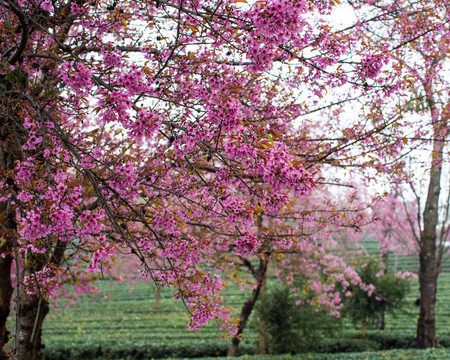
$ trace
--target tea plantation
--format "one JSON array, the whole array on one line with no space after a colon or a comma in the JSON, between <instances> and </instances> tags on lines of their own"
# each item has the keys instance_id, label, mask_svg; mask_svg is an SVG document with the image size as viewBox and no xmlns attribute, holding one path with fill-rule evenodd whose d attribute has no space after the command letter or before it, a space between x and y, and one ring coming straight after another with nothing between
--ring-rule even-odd
<instances>
[{"instance_id":1,"label":"tea plantation","mask_svg":"<svg viewBox=\"0 0 450 360\"><path fill-rule=\"evenodd\" d=\"M155 289L147 283L141 282L130 288L124 283L115 284L110 288L110 281L104 280L98 283L104 294L82 297L75 306L66 307L61 301L58 309L53 309L46 318L43 331L43 341L46 346L41 353L41 360L126 359L180 358L199 358L203 356L225 356L229 340L221 338L222 332L215 324L211 324L197 332L189 331L186 327L188 317L182 303L173 300L171 291L167 289L162 291L158 312L155 314ZM395 318L386 316L386 331L370 331L367 338L362 338L360 329L348 321L342 321L339 336L326 338L310 350L315 353L286 356L273 355L271 359L443 359L450 359L450 274L442 274L439 283L437 310L437 328L442 348L424 351L412 349L406 350L385 350L399 348L405 349L414 347L414 338L418 307L414 304L418 296L418 283L413 283L404 308ZM265 356L249 356L256 353L258 336L256 327L251 319L240 347L241 354L248 354L245 359L269 359ZM248 295L232 287L226 294L227 305L239 310ZM369 349L371 353L363 353Z\"/></svg>"}]
</instances>

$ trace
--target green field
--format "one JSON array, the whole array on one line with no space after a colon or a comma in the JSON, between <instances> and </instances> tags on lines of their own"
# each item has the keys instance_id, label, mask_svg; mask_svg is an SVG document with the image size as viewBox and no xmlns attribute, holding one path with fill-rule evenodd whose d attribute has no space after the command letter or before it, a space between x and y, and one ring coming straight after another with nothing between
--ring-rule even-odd
<instances>
[{"instance_id":1,"label":"green field","mask_svg":"<svg viewBox=\"0 0 450 360\"><path fill-rule=\"evenodd\" d=\"M419 360L447 360L450 356L450 350L444 349L429 349L427 350L396 350L378 351L354 353L328 354L308 354L288 355L266 356L246 356L235 358L241 360L321 360L412 360L410 359ZM198 358L204 360L213 360L218 358Z\"/></svg>"},{"instance_id":2,"label":"green field","mask_svg":"<svg viewBox=\"0 0 450 360\"><path fill-rule=\"evenodd\" d=\"M212 323L196 332L187 329L188 314L182 303L173 299L172 294L173 290L167 289L162 289L159 311L155 315L155 290L151 285L145 282L141 282L129 287L125 283L113 284L111 299L102 299L101 295L82 297L74 307L68 307L60 306L57 310L52 310L45 321L43 335L43 341L50 347L54 344L60 345L68 342L72 345L92 343L116 344L133 343L139 346L152 344L156 346L176 346L189 345L193 343L201 344L206 342L223 346L230 340L220 339L224 332ZM243 299L244 294L234 288L233 291L229 291L226 298L228 306L239 308ZM247 334L242 345L253 343L256 338L256 333L250 329ZM99 281L99 288L103 290L105 294L109 294L109 281Z\"/></svg>"},{"instance_id":3,"label":"green field","mask_svg":"<svg viewBox=\"0 0 450 360\"><path fill-rule=\"evenodd\" d=\"M83 296L75 306L65 307L60 301L59 308L51 311L45 320L43 332L43 342L47 345L44 354L52 354L55 349L65 349L53 358L69 359L79 359L88 358L94 347L99 359L111 359L118 354L128 355L135 352L137 358L164 358L190 355L188 357L224 355L230 339L221 339L223 333L215 324L211 324L197 332L189 331L186 327L188 316L182 304L172 299L172 290L163 289L158 313L154 314L155 298L154 288L149 283L141 282L130 288L125 283L113 284L110 299L103 299L103 295L109 294L110 281L104 280L98 283L104 294L93 296ZM386 316L386 335L414 339L418 308L414 303L418 296L418 284L414 282L404 308L395 318ZM442 274L439 283L437 310L437 327L439 336L447 338L450 334L450 274ZM246 329L242 344L242 352L249 354L256 353L257 331L251 325ZM227 305L239 310L247 295L236 288L232 288L227 291L226 297ZM353 337L358 349L360 329L348 321L344 321L343 330L348 336ZM371 343L363 343L359 344L364 351ZM411 357L394 357L390 355L392 359L406 359ZM379 359L376 357L364 357L360 359Z\"/></svg>"}]
</instances>

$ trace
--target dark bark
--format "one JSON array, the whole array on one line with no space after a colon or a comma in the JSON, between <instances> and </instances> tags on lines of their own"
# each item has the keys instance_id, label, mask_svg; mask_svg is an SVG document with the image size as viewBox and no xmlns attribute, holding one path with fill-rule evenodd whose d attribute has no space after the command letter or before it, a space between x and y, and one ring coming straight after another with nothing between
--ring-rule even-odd
<instances>
[{"instance_id":1,"label":"dark bark","mask_svg":"<svg viewBox=\"0 0 450 360\"><path fill-rule=\"evenodd\" d=\"M12 301L12 295L13 289L11 281L11 274L13 261L13 257L11 251L14 247L14 239L17 230L17 226L15 212L12 206L11 197L9 201L0 202L0 254L4 254L0 258L0 359L3 358L4 347L9 338L9 333L6 326L6 322L9 315ZM10 195L16 195L16 186L12 177L8 173L13 170L15 161L21 160L21 153L18 148L20 144L16 139L21 136L21 132L11 119L5 114L14 113L9 107L8 103L4 98L0 98L0 170L1 180L6 181ZM0 79L0 86L6 87L11 85L4 79Z\"/></svg>"},{"instance_id":2,"label":"dark bark","mask_svg":"<svg viewBox=\"0 0 450 360\"><path fill-rule=\"evenodd\" d=\"M0 256L0 359L3 359L4 346L8 342L8 338L9 332L7 331L6 322L10 312L10 308L12 292L13 290L11 280L11 276L12 256L8 255L4 258ZM0 254L5 250L1 247L0 247Z\"/></svg>"},{"instance_id":3,"label":"dark bark","mask_svg":"<svg viewBox=\"0 0 450 360\"><path fill-rule=\"evenodd\" d=\"M386 252L381 256L381 268L382 266L381 272L383 276L387 273L388 269L389 254L390 253ZM379 330L385 330L385 313L383 312L377 314L376 329Z\"/></svg>"},{"instance_id":4,"label":"dark bark","mask_svg":"<svg viewBox=\"0 0 450 360\"><path fill-rule=\"evenodd\" d=\"M15 353L13 358L20 360L24 359L31 360L35 360L41 347L42 324L45 317L49 310L48 302L45 300L34 295L27 295L22 292L18 306L16 345Z\"/></svg>"},{"instance_id":5,"label":"dark bark","mask_svg":"<svg viewBox=\"0 0 450 360\"><path fill-rule=\"evenodd\" d=\"M420 303L420 309L417 327L417 333L416 342L418 348L427 348L437 346L435 315L435 308L438 272L437 265L436 252L437 248L436 243L436 232L438 216L438 201L440 189L440 167L434 167L431 172L430 182L426 205L425 206L423 216L424 227L421 233L421 239L419 255L420 264L419 273Z\"/></svg>"},{"instance_id":6,"label":"dark bark","mask_svg":"<svg viewBox=\"0 0 450 360\"><path fill-rule=\"evenodd\" d=\"M435 347L437 344L436 332L435 309L437 282L439 270L438 265L441 259L437 259L437 237L439 198L441 192L441 188L440 184L441 180L444 144L441 139L446 120L442 119L433 120L434 132L434 138L432 144L430 178L426 201L423 213L423 229L420 235L419 257L420 263L419 274L420 300L420 312L417 326L416 343L418 348L424 348ZM435 112L435 106L431 91L432 87L432 82L427 82L424 86L427 96L427 100L432 116Z\"/></svg>"},{"instance_id":7,"label":"dark bark","mask_svg":"<svg viewBox=\"0 0 450 360\"><path fill-rule=\"evenodd\" d=\"M437 248L436 232L438 221L438 205L440 189L441 166L433 166L431 173L427 201L424 209L423 216L424 227L421 233L421 239L419 255L420 263L419 274L420 300L420 310L417 328L417 348L427 348L436 346L437 342L436 336L435 309L438 271L436 252Z\"/></svg>"},{"instance_id":8,"label":"dark bark","mask_svg":"<svg viewBox=\"0 0 450 360\"><path fill-rule=\"evenodd\" d=\"M260 319L258 329L259 336L258 341L258 353L262 355L266 353L266 322L264 318L265 317L260 317ZM261 293L260 298L261 296L260 303L263 309L266 303L267 281L267 275L266 275L262 285Z\"/></svg>"},{"instance_id":9,"label":"dark bark","mask_svg":"<svg viewBox=\"0 0 450 360\"><path fill-rule=\"evenodd\" d=\"M420 294L420 310L417 328L417 334L416 343L418 348L424 348L435 347L437 344L436 333L435 310L436 295L437 281L437 277L435 273L435 261L432 254L428 253L429 257L424 254L420 258L420 270L419 274Z\"/></svg>"},{"instance_id":10,"label":"dark bark","mask_svg":"<svg viewBox=\"0 0 450 360\"><path fill-rule=\"evenodd\" d=\"M42 325L45 318L49 311L49 306L48 302L44 297L36 295L31 295L27 294L25 288L21 286L20 289L16 307L17 314L16 323L17 331L13 359L22 360L22 359L31 360L35 360L39 351L42 346ZM58 240L50 259L43 257L35 257L33 261L29 261L29 265L25 266L22 274L22 278L29 276L42 269L45 264L59 266L64 258L64 254L66 249L67 243Z\"/></svg>"},{"instance_id":11,"label":"dark bark","mask_svg":"<svg viewBox=\"0 0 450 360\"><path fill-rule=\"evenodd\" d=\"M267 273L270 256L270 253L266 241L260 249L259 258L259 264L257 268L254 267L249 260L243 258L243 263L249 270L256 280L257 285L253 290L249 299L244 304L241 310L237 332L234 336L228 350L228 356L236 356L239 345L242 339L242 335L249 317L251 314L267 277ZM262 226L262 214L259 214L257 218L257 225L260 230Z\"/></svg>"},{"instance_id":12,"label":"dark bark","mask_svg":"<svg viewBox=\"0 0 450 360\"><path fill-rule=\"evenodd\" d=\"M237 333L233 336L232 342L228 350L227 356L236 356L239 345L242 339L242 335L249 317L255 305L261 290L263 281L263 274L258 278L258 282L256 288L252 292L250 297L244 304L241 310L239 320L238 329ZM264 269L267 265L267 262Z\"/></svg>"}]
</instances>

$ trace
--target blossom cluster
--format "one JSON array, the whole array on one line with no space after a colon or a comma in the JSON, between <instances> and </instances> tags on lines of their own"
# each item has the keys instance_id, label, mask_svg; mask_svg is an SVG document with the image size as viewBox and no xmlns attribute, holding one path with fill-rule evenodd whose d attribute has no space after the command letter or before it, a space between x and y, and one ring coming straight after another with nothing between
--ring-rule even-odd
<instances>
[{"instance_id":1,"label":"blossom cluster","mask_svg":"<svg viewBox=\"0 0 450 360\"><path fill-rule=\"evenodd\" d=\"M375 78L379 75L384 64L388 61L388 57L382 54L378 55L369 54L363 57L361 61L361 65L360 65L358 70L361 76L371 79Z\"/></svg>"}]
</instances>

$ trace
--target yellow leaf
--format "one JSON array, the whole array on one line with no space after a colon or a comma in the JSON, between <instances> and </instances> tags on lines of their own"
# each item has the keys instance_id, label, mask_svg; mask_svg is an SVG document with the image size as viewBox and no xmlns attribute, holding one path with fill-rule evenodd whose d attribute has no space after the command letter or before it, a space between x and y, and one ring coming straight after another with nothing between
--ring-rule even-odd
<instances>
[{"instance_id":1,"label":"yellow leaf","mask_svg":"<svg viewBox=\"0 0 450 360\"><path fill-rule=\"evenodd\" d=\"M143 72L150 76L154 76L152 75L154 74L152 70L146 66L144 66L142 70L143 70Z\"/></svg>"},{"instance_id":2,"label":"yellow leaf","mask_svg":"<svg viewBox=\"0 0 450 360\"><path fill-rule=\"evenodd\" d=\"M197 27L190 24L187 24L188 28L189 27L193 34L196 34L198 31Z\"/></svg>"}]
</instances>

